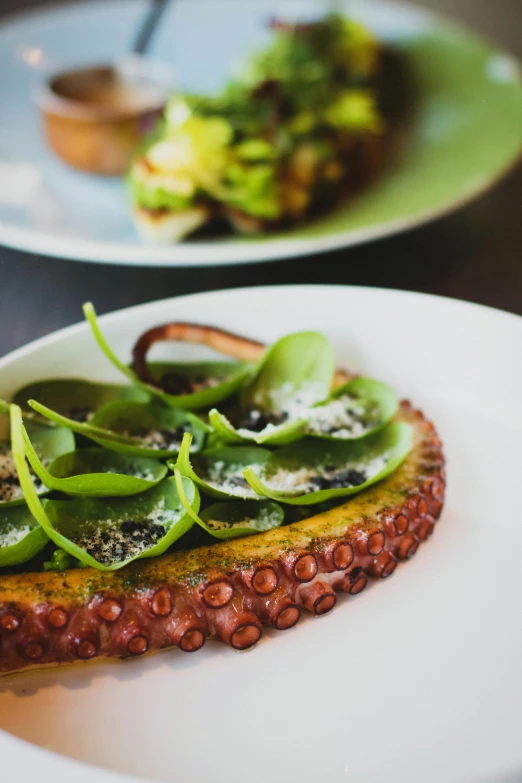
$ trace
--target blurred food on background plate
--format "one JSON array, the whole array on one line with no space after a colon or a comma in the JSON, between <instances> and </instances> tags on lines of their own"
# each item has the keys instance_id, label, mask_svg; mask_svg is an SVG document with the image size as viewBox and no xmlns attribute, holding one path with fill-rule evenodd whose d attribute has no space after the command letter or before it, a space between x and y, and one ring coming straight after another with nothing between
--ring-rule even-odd
<instances>
[{"instance_id":1,"label":"blurred food on background plate","mask_svg":"<svg viewBox=\"0 0 522 783\"><path fill-rule=\"evenodd\" d=\"M384 50L365 26L336 14L330 14L319 21L303 24L271 21L272 38L267 48L252 55L239 76L228 83L219 95L209 96L185 94L172 96L158 125L135 156L128 177L135 223L141 235L148 240L163 243L178 241L197 230L254 233L286 228L324 211L369 181L380 168L383 148L389 130L382 92L382 72L387 62Z\"/></svg>"}]
</instances>

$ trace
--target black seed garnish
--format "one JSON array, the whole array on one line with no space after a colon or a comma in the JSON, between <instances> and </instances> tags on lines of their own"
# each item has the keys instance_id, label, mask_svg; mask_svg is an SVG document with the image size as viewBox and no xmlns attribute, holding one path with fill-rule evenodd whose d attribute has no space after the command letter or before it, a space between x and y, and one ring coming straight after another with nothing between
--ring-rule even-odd
<instances>
[{"instance_id":1,"label":"black seed garnish","mask_svg":"<svg viewBox=\"0 0 522 783\"><path fill-rule=\"evenodd\" d=\"M161 524L162 518L158 517L155 523L144 521L126 520L119 525L103 530L96 530L87 538L76 538L72 541L101 563L107 565L117 561L126 560L154 546L165 534L165 527Z\"/></svg>"},{"instance_id":2,"label":"black seed garnish","mask_svg":"<svg viewBox=\"0 0 522 783\"><path fill-rule=\"evenodd\" d=\"M354 469L348 470L348 474L347 478L349 482L352 486L358 486L364 483L367 479L366 474L362 471Z\"/></svg>"},{"instance_id":3,"label":"black seed garnish","mask_svg":"<svg viewBox=\"0 0 522 783\"><path fill-rule=\"evenodd\" d=\"M173 372L169 372L164 374L161 381L162 388L166 393L174 395L190 394L192 391L192 385L187 377L181 375Z\"/></svg>"},{"instance_id":4,"label":"black seed garnish","mask_svg":"<svg viewBox=\"0 0 522 783\"><path fill-rule=\"evenodd\" d=\"M22 500L24 496L18 478L13 459L9 450L5 451L3 449L0 453L0 501L7 502L18 500ZM30 465L29 470L33 479L34 486L37 493L41 494L45 489L43 484L37 476Z\"/></svg>"},{"instance_id":5,"label":"black seed garnish","mask_svg":"<svg viewBox=\"0 0 522 783\"><path fill-rule=\"evenodd\" d=\"M167 393L174 395L179 395L195 393L217 385L221 381L213 377L196 376L192 378L173 372L169 372L164 374L161 380L161 388Z\"/></svg>"},{"instance_id":6,"label":"black seed garnish","mask_svg":"<svg viewBox=\"0 0 522 783\"><path fill-rule=\"evenodd\" d=\"M322 476L315 476L310 479L310 482L316 491L322 490L330 488L330 479L326 478Z\"/></svg>"},{"instance_id":7,"label":"black seed garnish","mask_svg":"<svg viewBox=\"0 0 522 783\"><path fill-rule=\"evenodd\" d=\"M235 486L243 488L250 488L250 486L244 476L236 476L229 478L228 481Z\"/></svg>"},{"instance_id":8,"label":"black seed garnish","mask_svg":"<svg viewBox=\"0 0 522 783\"><path fill-rule=\"evenodd\" d=\"M125 433L136 439L141 440L144 447L150 448L154 450L179 450L184 434L191 431L190 425L186 423L173 430L162 429L153 431L146 429L135 430L131 432Z\"/></svg>"},{"instance_id":9,"label":"black seed garnish","mask_svg":"<svg viewBox=\"0 0 522 783\"><path fill-rule=\"evenodd\" d=\"M260 432L266 428L269 424L276 426L283 423L288 420L288 413L284 412L279 414L266 414L257 409L251 409L241 421L239 422L238 427L247 429L256 432Z\"/></svg>"},{"instance_id":10,"label":"black seed garnish","mask_svg":"<svg viewBox=\"0 0 522 783\"><path fill-rule=\"evenodd\" d=\"M348 488L354 486L358 486L364 483L367 479L366 475L361 471L353 468L339 471L331 476L314 476L309 480L315 491L321 490L343 488Z\"/></svg>"}]
</instances>

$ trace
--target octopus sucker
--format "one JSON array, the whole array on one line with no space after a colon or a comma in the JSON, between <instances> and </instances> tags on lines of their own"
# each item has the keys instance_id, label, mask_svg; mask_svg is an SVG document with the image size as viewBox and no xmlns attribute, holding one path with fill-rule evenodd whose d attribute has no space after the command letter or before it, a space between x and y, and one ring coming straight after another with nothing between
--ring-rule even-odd
<instances>
[{"instance_id":1,"label":"octopus sucker","mask_svg":"<svg viewBox=\"0 0 522 783\"><path fill-rule=\"evenodd\" d=\"M243 569L236 574L234 582L238 582L241 589L248 591L256 596L265 597L272 595L278 588L280 581L280 576L276 568L272 564L262 563L254 567Z\"/></svg>"},{"instance_id":2,"label":"octopus sucker","mask_svg":"<svg viewBox=\"0 0 522 783\"><path fill-rule=\"evenodd\" d=\"M337 588L351 595L356 595L364 590L368 583L368 577L361 567L356 567L344 577L345 578L336 585Z\"/></svg>"},{"instance_id":3,"label":"octopus sucker","mask_svg":"<svg viewBox=\"0 0 522 783\"><path fill-rule=\"evenodd\" d=\"M76 647L76 653L77 657L84 660L88 660L92 658L97 654L98 648L97 641L92 639L84 639L81 641L79 641Z\"/></svg>"},{"instance_id":4,"label":"octopus sucker","mask_svg":"<svg viewBox=\"0 0 522 783\"><path fill-rule=\"evenodd\" d=\"M414 533L409 533L403 538L397 548L396 555L401 559L406 560L413 556L416 552L418 548L420 542Z\"/></svg>"},{"instance_id":5,"label":"octopus sucker","mask_svg":"<svg viewBox=\"0 0 522 783\"><path fill-rule=\"evenodd\" d=\"M31 640L22 646L22 654L27 660L31 661L35 661L39 660L43 657L45 650L43 643L37 640Z\"/></svg>"},{"instance_id":6,"label":"octopus sucker","mask_svg":"<svg viewBox=\"0 0 522 783\"><path fill-rule=\"evenodd\" d=\"M69 616L68 612L64 609L60 607L53 607L49 612L47 616L47 622L50 627L58 630L63 628L67 625L69 620Z\"/></svg>"},{"instance_id":7,"label":"octopus sucker","mask_svg":"<svg viewBox=\"0 0 522 783\"><path fill-rule=\"evenodd\" d=\"M281 582L276 591L269 596L258 599L253 597L247 604L257 615L263 624L272 626L279 630L284 630L297 622L300 616L301 612L295 600L295 590L294 585L283 577ZM297 609L297 618L295 611L286 612L287 609Z\"/></svg>"},{"instance_id":8,"label":"octopus sucker","mask_svg":"<svg viewBox=\"0 0 522 783\"><path fill-rule=\"evenodd\" d=\"M371 575L376 578L385 578L392 575L397 565L397 558L390 552L384 551L373 561L368 570Z\"/></svg>"},{"instance_id":9,"label":"octopus sucker","mask_svg":"<svg viewBox=\"0 0 522 783\"><path fill-rule=\"evenodd\" d=\"M194 612L188 611L179 616L172 622L168 624L167 629L170 644L178 647L185 652L194 652L202 647L206 640L207 636L207 632L198 617Z\"/></svg>"},{"instance_id":10,"label":"octopus sucker","mask_svg":"<svg viewBox=\"0 0 522 783\"><path fill-rule=\"evenodd\" d=\"M14 614L10 612L6 612L0 619L0 626L7 632L14 632L20 625L20 619Z\"/></svg>"},{"instance_id":11,"label":"octopus sucker","mask_svg":"<svg viewBox=\"0 0 522 783\"><path fill-rule=\"evenodd\" d=\"M147 636L143 634L135 634L130 640L127 646L127 649L130 655L140 655L144 654L147 650L149 644Z\"/></svg>"},{"instance_id":12,"label":"octopus sucker","mask_svg":"<svg viewBox=\"0 0 522 783\"><path fill-rule=\"evenodd\" d=\"M186 652L194 652L202 647L206 640L205 633L199 628L191 628L183 633L178 645L180 649Z\"/></svg>"},{"instance_id":13,"label":"octopus sucker","mask_svg":"<svg viewBox=\"0 0 522 783\"><path fill-rule=\"evenodd\" d=\"M109 623L115 622L123 612L123 606L116 598L107 597L102 600L98 608L98 613L101 619L102 619Z\"/></svg>"},{"instance_id":14,"label":"octopus sucker","mask_svg":"<svg viewBox=\"0 0 522 783\"><path fill-rule=\"evenodd\" d=\"M384 526L386 534L392 537L404 535L408 529L410 522L408 516L403 513L391 516L386 519Z\"/></svg>"},{"instance_id":15,"label":"octopus sucker","mask_svg":"<svg viewBox=\"0 0 522 783\"><path fill-rule=\"evenodd\" d=\"M337 570L345 570L351 565L354 559L354 552L353 547L349 542L340 540L331 546L329 554L331 558L333 568Z\"/></svg>"},{"instance_id":16,"label":"octopus sucker","mask_svg":"<svg viewBox=\"0 0 522 783\"><path fill-rule=\"evenodd\" d=\"M202 585L199 592L201 600L205 606L211 609L217 609L225 607L231 601L234 594L234 588L229 579L225 575L222 578L218 578L208 583Z\"/></svg>"},{"instance_id":17,"label":"octopus sucker","mask_svg":"<svg viewBox=\"0 0 522 783\"><path fill-rule=\"evenodd\" d=\"M392 575L400 561L408 560L432 533L441 511L445 492L444 460L438 435L432 425L409 404L403 402L398 418L413 426L414 444L409 456L390 476L336 507L259 534L136 561L115 572L85 568L59 572L13 574L3 577L0 586L0 671L4 673L53 664L108 657L136 657L170 646L189 653L200 649L208 638L216 637L238 651L256 645L266 624L282 631L297 625L303 611L319 616L335 609L339 591L354 596L363 591L369 579L383 579Z\"/></svg>"},{"instance_id":18,"label":"octopus sucker","mask_svg":"<svg viewBox=\"0 0 522 783\"><path fill-rule=\"evenodd\" d=\"M304 586L297 591L299 603L312 614L319 615L324 614L332 610L337 600L336 594L331 586L320 581L315 581L313 584Z\"/></svg>"},{"instance_id":19,"label":"octopus sucker","mask_svg":"<svg viewBox=\"0 0 522 783\"><path fill-rule=\"evenodd\" d=\"M283 561L286 574L292 579L294 579L299 583L305 583L311 581L316 575L319 569L317 558L313 553L302 552L294 556L293 554Z\"/></svg>"},{"instance_id":20,"label":"octopus sucker","mask_svg":"<svg viewBox=\"0 0 522 783\"><path fill-rule=\"evenodd\" d=\"M153 593L149 603L151 613L156 616L161 617L167 616L172 612L173 608L170 591L168 587L162 587Z\"/></svg>"},{"instance_id":21,"label":"octopus sucker","mask_svg":"<svg viewBox=\"0 0 522 783\"><path fill-rule=\"evenodd\" d=\"M417 527L416 532L417 536L421 541L425 541L433 532L434 526L434 522L431 518L427 518L422 521Z\"/></svg>"},{"instance_id":22,"label":"octopus sucker","mask_svg":"<svg viewBox=\"0 0 522 783\"><path fill-rule=\"evenodd\" d=\"M384 548L386 540L385 534L382 531L378 530L371 533L363 533L355 539L355 544L356 550L360 555L371 556L375 556L381 553Z\"/></svg>"},{"instance_id":23,"label":"octopus sucker","mask_svg":"<svg viewBox=\"0 0 522 783\"><path fill-rule=\"evenodd\" d=\"M287 630L297 624L301 616L301 611L298 605L290 602L288 604L278 607L272 623L277 630Z\"/></svg>"},{"instance_id":24,"label":"octopus sucker","mask_svg":"<svg viewBox=\"0 0 522 783\"><path fill-rule=\"evenodd\" d=\"M250 612L241 612L223 638L230 646L237 650L244 650L248 649L258 642L262 635L263 631L262 625L256 615Z\"/></svg>"}]
</instances>

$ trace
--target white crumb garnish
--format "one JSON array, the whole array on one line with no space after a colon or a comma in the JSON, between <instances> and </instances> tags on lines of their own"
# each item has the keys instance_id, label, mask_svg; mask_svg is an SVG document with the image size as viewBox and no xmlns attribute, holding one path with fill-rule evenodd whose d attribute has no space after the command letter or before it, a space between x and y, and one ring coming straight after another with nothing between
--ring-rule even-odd
<instances>
[{"instance_id":1,"label":"white crumb garnish","mask_svg":"<svg viewBox=\"0 0 522 783\"><path fill-rule=\"evenodd\" d=\"M164 536L168 528L177 518L179 510L166 508L165 498L160 498L146 516L135 519L130 518L99 520L94 528L90 530L83 536L70 539L78 546L104 565L128 560L155 546Z\"/></svg>"},{"instance_id":2,"label":"white crumb garnish","mask_svg":"<svg viewBox=\"0 0 522 783\"><path fill-rule=\"evenodd\" d=\"M216 530L235 528L248 528L252 526L252 517L245 516L244 518L236 520L232 523L224 520L206 520L206 523L209 528ZM257 529L268 529L271 525L273 514L268 508L259 507L257 511L255 520Z\"/></svg>"},{"instance_id":3,"label":"white crumb garnish","mask_svg":"<svg viewBox=\"0 0 522 783\"><path fill-rule=\"evenodd\" d=\"M0 531L0 549L1 549L13 546L19 543L27 536L31 529L30 525L26 525L18 528L12 527L4 531Z\"/></svg>"},{"instance_id":4,"label":"white crumb garnish","mask_svg":"<svg viewBox=\"0 0 522 783\"><path fill-rule=\"evenodd\" d=\"M208 474L204 479L207 484L213 488L229 495L246 499L255 499L258 497L254 490L249 486L243 475L244 465L231 465L221 460L211 463Z\"/></svg>"},{"instance_id":5,"label":"white crumb garnish","mask_svg":"<svg viewBox=\"0 0 522 783\"><path fill-rule=\"evenodd\" d=\"M354 397L350 395L344 395L323 405L311 408L307 415L308 430L313 434L330 434L341 439L350 439L359 437L374 427L377 422L376 417L362 404Z\"/></svg>"},{"instance_id":6,"label":"white crumb garnish","mask_svg":"<svg viewBox=\"0 0 522 783\"><path fill-rule=\"evenodd\" d=\"M291 383L287 382L272 392L270 396L272 409L286 414L289 420L300 419L308 409L317 402L322 395L323 391L322 385L315 383L306 383L296 391Z\"/></svg>"},{"instance_id":7,"label":"white crumb garnish","mask_svg":"<svg viewBox=\"0 0 522 783\"><path fill-rule=\"evenodd\" d=\"M355 463L340 465L331 468L305 467L293 471L281 468L267 477L261 476L261 480L271 491L296 494L307 493L321 489L336 489L353 486L366 482L372 479L382 471L391 457L386 453L363 463ZM336 478L340 479L338 486L321 486L317 484L318 479L328 482L335 481ZM349 473L353 471L357 473L365 480L354 483L354 480L350 481Z\"/></svg>"},{"instance_id":8,"label":"white crumb garnish","mask_svg":"<svg viewBox=\"0 0 522 783\"><path fill-rule=\"evenodd\" d=\"M23 500L24 496L22 489L20 485L13 456L11 450L5 446L0 446L0 502L10 502ZM45 487L30 468L37 493L40 494L46 491ZM50 460L44 461L44 463Z\"/></svg>"},{"instance_id":9,"label":"white crumb garnish","mask_svg":"<svg viewBox=\"0 0 522 783\"><path fill-rule=\"evenodd\" d=\"M312 490L311 479L322 474L317 469L309 468L304 468L294 471L290 471L280 468L263 482L269 489L279 492L307 492Z\"/></svg>"}]
</instances>

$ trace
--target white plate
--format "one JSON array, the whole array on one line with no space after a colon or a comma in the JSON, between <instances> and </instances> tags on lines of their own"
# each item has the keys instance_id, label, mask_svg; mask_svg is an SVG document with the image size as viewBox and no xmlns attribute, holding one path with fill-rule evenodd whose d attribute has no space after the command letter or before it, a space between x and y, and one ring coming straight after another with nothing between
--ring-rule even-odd
<instances>
[{"instance_id":1,"label":"white plate","mask_svg":"<svg viewBox=\"0 0 522 783\"><path fill-rule=\"evenodd\" d=\"M337 0L335 6L367 24L378 37L399 51L418 89L403 146L387 169L357 197L325 217L280 235L255 238L225 237L221 239L193 240L166 247L144 246L133 228L126 190L122 181L90 176L69 170L46 149L31 93L49 73L76 65L120 60L126 53L147 7L145 0L91 0L71 6L36 12L4 24L0 32L0 118L0 243L31 252L86 261L152 266L217 265L287 258L349 246L407 229L458 208L492 185L513 163L522 148L522 81L516 61L462 28L413 7L386 0ZM173 67L183 90L210 92L219 88L234 65L266 39L268 18L278 15L299 18L315 18L332 7L332 0L175 0L167 10L152 46L151 56Z\"/></svg>"},{"instance_id":2,"label":"white plate","mask_svg":"<svg viewBox=\"0 0 522 783\"><path fill-rule=\"evenodd\" d=\"M259 783L267 781L399 783L507 783L509 773L522 769L522 598L520 494L522 420L520 413L522 319L495 310L426 295L363 288L298 286L235 290L173 299L121 311L102 318L102 325L119 354L125 359L138 332L170 319L194 320L215 324L270 341L284 333L302 328L320 329L332 339L340 365L387 380L422 407L436 423L444 441L448 464L448 502L433 537L408 564L399 566L392 579L377 583L356 599L340 600L332 615L304 620L288 633L267 633L260 645L243 655L215 642L191 657L174 650L132 662L90 665L0 678L0 751L2 781L51 780L55 783L108 783L134 774L144 779L184 783ZM45 376L82 374L108 380L118 377L96 347L88 329L81 323L20 349L0 362L0 395L10 395L18 386ZM35 746L104 768L99 770L74 763ZM124 774L115 779L106 769Z\"/></svg>"}]
</instances>

